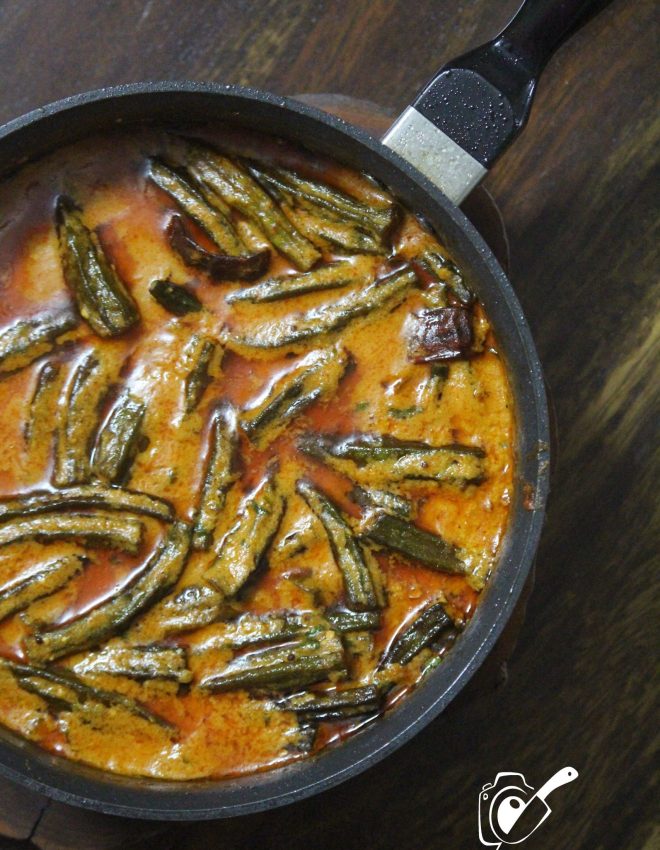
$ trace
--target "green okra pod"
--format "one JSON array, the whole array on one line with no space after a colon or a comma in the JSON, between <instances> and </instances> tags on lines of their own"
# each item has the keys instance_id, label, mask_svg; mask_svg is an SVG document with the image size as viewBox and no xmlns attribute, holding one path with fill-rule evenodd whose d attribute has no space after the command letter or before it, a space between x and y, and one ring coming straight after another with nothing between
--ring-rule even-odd
<instances>
[{"instance_id":1,"label":"green okra pod","mask_svg":"<svg viewBox=\"0 0 660 850\"><path fill-rule=\"evenodd\" d=\"M291 215L297 227L316 245L328 251L337 251L349 254L361 254L384 255L386 250L377 239L355 227L348 225L342 222L329 221L303 210L297 210Z\"/></svg>"},{"instance_id":2,"label":"green okra pod","mask_svg":"<svg viewBox=\"0 0 660 850\"><path fill-rule=\"evenodd\" d=\"M247 301L253 303L266 303L294 297L309 293L341 288L351 285L362 287L374 279L375 265L371 257L357 257L352 260L344 260L330 263L304 273L269 278L251 286L240 288L229 294L225 300L229 303Z\"/></svg>"},{"instance_id":3,"label":"green okra pod","mask_svg":"<svg viewBox=\"0 0 660 850\"><path fill-rule=\"evenodd\" d=\"M60 398L57 417L55 465L53 472L53 483L59 487L88 483L91 476L91 467L90 458L94 437L97 429L101 404L111 387L112 370L110 365L100 352L92 351L83 358L74 369L71 377Z\"/></svg>"},{"instance_id":4,"label":"green okra pod","mask_svg":"<svg viewBox=\"0 0 660 850\"><path fill-rule=\"evenodd\" d=\"M238 519L225 536L219 551L204 573L204 579L215 588L230 598L237 593L256 569L278 530L284 511L286 502L275 477L269 477L257 491L249 494L243 501L238 510Z\"/></svg>"},{"instance_id":5,"label":"green okra pod","mask_svg":"<svg viewBox=\"0 0 660 850\"><path fill-rule=\"evenodd\" d=\"M72 665L72 669L80 676L103 674L126 677L140 681L159 679L173 680L179 683L189 683L193 676L188 668L185 650L181 647L147 646L133 646L115 645L106 647L97 652L87 654Z\"/></svg>"},{"instance_id":6,"label":"green okra pod","mask_svg":"<svg viewBox=\"0 0 660 850\"><path fill-rule=\"evenodd\" d=\"M171 527L164 540L149 560L135 581L108 600L72 622L54 629L29 636L24 642L30 660L42 663L92 647L123 630L136 616L167 593L176 582L184 568L190 546L190 528L186 523L176 522Z\"/></svg>"},{"instance_id":7,"label":"green okra pod","mask_svg":"<svg viewBox=\"0 0 660 850\"><path fill-rule=\"evenodd\" d=\"M190 362L190 370L186 376L184 384L184 408L186 413L190 413L196 409L211 379L209 369L218 348L217 342L212 338L194 334L184 351L184 357Z\"/></svg>"},{"instance_id":8,"label":"green okra pod","mask_svg":"<svg viewBox=\"0 0 660 850\"><path fill-rule=\"evenodd\" d=\"M150 626L150 631L155 629L159 635L165 637L201 628L210 625L226 614L227 605L222 594L205 585L192 584L185 587L172 596L164 599L153 612L153 620ZM138 622L137 628L141 627Z\"/></svg>"},{"instance_id":9,"label":"green okra pod","mask_svg":"<svg viewBox=\"0 0 660 850\"><path fill-rule=\"evenodd\" d=\"M373 610L384 606L385 602L382 586L382 581L377 564L360 545L353 535L349 526L333 503L306 481L300 479L296 485L296 490L323 525L336 563L342 574L349 606L358 611Z\"/></svg>"},{"instance_id":10,"label":"green okra pod","mask_svg":"<svg viewBox=\"0 0 660 850\"><path fill-rule=\"evenodd\" d=\"M354 611L347 609L335 608L330 610L326 611L326 618L332 629L340 633L344 633L358 631L371 631L378 630L381 625L381 614L379 610L371 611Z\"/></svg>"},{"instance_id":11,"label":"green okra pod","mask_svg":"<svg viewBox=\"0 0 660 850\"><path fill-rule=\"evenodd\" d=\"M363 203L326 183L305 177L289 169L279 167L267 168L250 165L249 170L251 175L276 197L286 199L292 204L298 204L311 211L331 216L340 220L353 222L357 225L382 237L393 225L397 216L397 207L392 203L382 206L374 206Z\"/></svg>"},{"instance_id":12,"label":"green okra pod","mask_svg":"<svg viewBox=\"0 0 660 850\"><path fill-rule=\"evenodd\" d=\"M382 656L379 665L381 667L395 663L403 665L409 662L423 649L431 644L444 631L453 626L451 619L445 612L443 603L437 602L428 606L416 617L414 621L397 636Z\"/></svg>"},{"instance_id":13,"label":"green okra pod","mask_svg":"<svg viewBox=\"0 0 660 850\"><path fill-rule=\"evenodd\" d=\"M28 417L24 427L24 436L26 443L30 445L35 442L38 434L51 433L52 422L55 417L57 402L57 394L62 370L60 364L47 361L39 370L35 386L30 403Z\"/></svg>"},{"instance_id":14,"label":"green okra pod","mask_svg":"<svg viewBox=\"0 0 660 850\"><path fill-rule=\"evenodd\" d=\"M224 505L227 491L238 476L235 464L238 444L237 420L235 410L229 404L223 404L216 411L209 432L209 441L208 458L198 507L193 524L193 548L205 550L209 549L213 541L214 532Z\"/></svg>"},{"instance_id":15,"label":"green okra pod","mask_svg":"<svg viewBox=\"0 0 660 850\"><path fill-rule=\"evenodd\" d=\"M363 488L356 485L349 495L354 502L364 508L379 508L388 513L403 517L408 519L412 516L413 510L413 506L411 502L403 497L387 491L370 488Z\"/></svg>"},{"instance_id":16,"label":"green okra pod","mask_svg":"<svg viewBox=\"0 0 660 850\"><path fill-rule=\"evenodd\" d=\"M333 631L324 631L315 638L305 638L282 645L255 650L235 657L221 670L208 672L200 681L199 687L213 693L239 689L283 689L298 688L327 678L332 674L346 671L343 646Z\"/></svg>"},{"instance_id":17,"label":"green okra pod","mask_svg":"<svg viewBox=\"0 0 660 850\"><path fill-rule=\"evenodd\" d=\"M465 306L471 306L475 300L475 296L464 282L462 274L451 260L436 250L428 249L414 259L437 279L437 283L424 290L424 298L428 306L438 308L449 306L448 293Z\"/></svg>"},{"instance_id":18,"label":"green okra pod","mask_svg":"<svg viewBox=\"0 0 660 850\"><path fill-rule=\"evenodd\" d=\"M369 511L361 526L361 534L369 540L386 548L396 551L413 560L418 561L435 570L455 574L465 574L467 570L464 564L457 555L456 548L437 535L422 529L406 519L379 511Z\"/></svg>"},{"instance_id":19,"label":"green okra pod","mask_svg":"<svg viewBox=\"0 0 660 850\"><path fill-rule=\"evenodd\" d=\"M274 381L266 396L256 406L248 408L241 416L240 424L251 440L258 448L263 449L278 436L299 413L313 403L331 398L336 391L349 363L349 354L338 345L326 350L314 351L300 361L293 369Z\"/></svg>"},{"instance_id":20,"label":"green okra pod","mask_svg":"<svg viewBox=\"0 0 660 850\"><path fill-rule=\"evenodd\" d=\"M20 577L16 580L0 588L0 622L9 616L23 610L36 600L52 594L68 583L68 581L81 571L84 561L80 556L73 555L63 557L45 564L40 565L38 569L25 577Z\"/></svg>"},{"instance_id":21,"label":"green okra pod","mask_svg":"<svg viewBox=\"0 0 660 850\"><path fill-rule=\"evenodd\" d=\"M308 692L285 697L275 701L275 706L280 710L294 712L300 722L316 722L347 719L353 717L378 713L382 707L382 693L380 689L372 685L367 686L337 689L326 692Z\"/></svg>"},{"instance_id":22,"label":"green okra pod","mask_svg":"<svg viewBox=\"0 0 660 850\"><path fill-rule=\"evenodd\" d=\"M217 649L238 649L256 644L279 643L292 639L298 639L304 637L312 637L328 629L328 623L319 614L312 612L285 612L271 612L260 615L245 613L234 619L216 623L213 628L206 631L202 640L193 647L192 652L198 654Z\"/></svg>"},{"instance_id":23,"label":"green okra pod","mask_svg":"<svg viewBox=\"0 0 660 850\"><path fill-rule=\"evenodd\" d=\"M142 514L166 521L171 521L174 516L173 508L169 503L157 497L145 493L98 484L68 487L52 491L34 491L21 495L4 497L0 498L0 522L10 519L44 513L60 511L66 508L100 508Z\"/></svg>"},{"instance_id":24,"label":"green okra pod","mask_svg":"<svg viewBox=\"0 0 660 850\"><path fill-rule=\"evenodd\" d=\"M378 237L354 224L328 218L298 207L291 208L283 204L283 208L289 218L299 231L317 247L324 251L329 252L354 255L364 254L383 257L386 253L386 248Z\"/></svg>"},{"instance_id":25,"label":"green okra pod","mask_svg":"<svg viewBox=\"0 0 660 850\"><path fill-rule=\"evenodd\" d=\"M119 398L99 434L93 460L93 472L99 479L112 483L121 483L129 476L130 468L138 453L142 432L142 426L146 410L146 404L126 390Z\"/></svg>"},{"instance_id":26,"label":"green okra pod","mask_svg":"<svg viewBox=\"0 0 660 850\"><path fill-rule=\"evenodd\" d=\"M359 485L379 487L408 480L428 480L463 485L480 482L483 478L483 450L477 447L453 444L442 446L433 446L422 442L398 440L388 435L366 434L343 436L308 433L299 437L298 446L301 451L318 459L332 468L354 479Z\"/></svg>"},{"instance_id":27,"label":"green okra pod","mask_svg":"<svg viewBox=\"0 0 660 850\"><path fill-rule=\"evenodd\" d=\"M94 513L56 512L17 518L3 522L0 526L0 547L26 540L37 540L48 543L64 539L83 538L91 545L115 548L134 554L138 551L142 538L144 525L136 518L100 511Z\"/></svg>"},{"instance_id":28,"label":"green okra pod","mask_svg":"<svg viewBox=\"0 0 660 850\"><path fill-rule=\"evenodd\" d=\"M70 199L59 197L56 209L56 221L59 239L62 267L67 285L75 297L80 314L100 337L111 337L126 332L139 321L139 314L134 300L107 257L96 235L85 226L80 213Z\"/></svg>"},{"instance_id":29,"label":"green okra pod","mask_svg":"<svg viewBox=\"0 0 660 850\"><path fill-rule=\"evenodd\" d=\"M26 675L16 679L22 690L40 697L47 705L52 714L58 715L64 711L73 711L79 703L77 693L70 686L59 681L54 682L41 676Z\"/></svg>"},{"instance_id":30,"label":"green okra pod","mask_svg":"<svg viewBox=\"0 0 660 850\"><path fill-rule=\"evenodd\" d=\"M157 159L152 159L149 164L148 177L174 200L179 208L193 220L220 249L230 256L239 256L244 252L245 248L230 219L226 210L220 209L217 203L213 205L180 173Z\"/></svg>"},{"instance_id":31,"label":"green okra pod","mask_svg":"<svg viewBox=\"0 0 660 850\"><path fill-rule=\"evenodd\" d=\"M290 259L302 270L307 270L319 260L321 256L317 249L296 229L270 197L242 167L228 158L200 146L190 146L186 160L187 170L198 184L211 193L239 212L256 225L277 249Z\"/></svg>"},{"instance_id":32,"label":"green okra pod","mask_svg":"<svg viewBox=\"0 0 660 850\"><path fill-rule=\"evenodd\" d=\"M277 321L270 321L260 325L243 335L234 334L229 340L238 347L265 349L278 348L297 344L321 335L339 330L358 318L372 314L385 307L393 308L399 305L417 279L416 274L411 268L405 267L375 281L362 289L352 291L335 301L312 309L307 312Z\"/></svg>"},{"instance_id":33,"label":"green okra pod","mask_svg":"<svg viewBox=\"0 0 660 850\"><path fill-rule=\"evenodd\" d=\"M69 309L55 314L36 317L19 321L0 332L0 375L12 372L30 365L33 361L51 351L59 338L75 328L78 324L78 319Z\"/></svg>"},{"instance_id":34,"label":"green okra pod","mask_svg":"<svg viewBox=\"0 0 660 850\"><path fill-rule=\"evenodd\" d=\"M20 664L0 658L0 664L11 672L20 687L41 697L57 712L64 710L79 710L89 703L101 705L110 708L119 707L144 720L166 728L171 728L171 724L163 718L155 714L138 702L123 694L90 686L68 670L51 668L47 669L27 664Z\"/></svg>"}]
</instances>

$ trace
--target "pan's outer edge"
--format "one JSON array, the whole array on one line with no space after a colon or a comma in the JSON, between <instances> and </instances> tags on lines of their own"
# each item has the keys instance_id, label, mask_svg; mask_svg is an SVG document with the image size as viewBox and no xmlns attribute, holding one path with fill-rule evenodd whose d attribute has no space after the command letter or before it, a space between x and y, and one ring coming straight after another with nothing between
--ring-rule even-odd
<instances>
[{"instance_id":1,"label":"pan's outer edge","mask_svg":"<svg viewBox=\"0 0 660 850\"><path fill-rule=\"evenodd\" d=\"M511 520L499 564L470 625L446 660L397 708L344 743L318 757L268 772L230 780L182 783L145 780L116 776L53 756L0 728L0 774L63 802L113 814L150 819L187 820L226 817L277 807L325 790L371 766L398 747L439 714L469 680L493 646L513 610L531 566L541 533L549 484L549 434L547 402L539 359L518 299L499 264L472 225L424 176L377 140L340 119L288 98L234 86L179 82L160 82L127 85L76 95L33 111L0 127L0 157L3 173L54 148L95 131L100 133L118 124L152 120L158 123L230 120L302 141L307 146L365 170L387 183L406 205L424 214L441 232L450 249L469 272L492 321L508 365L516 402L517 432L517 479Z\"/></svg>"}]
</instances>

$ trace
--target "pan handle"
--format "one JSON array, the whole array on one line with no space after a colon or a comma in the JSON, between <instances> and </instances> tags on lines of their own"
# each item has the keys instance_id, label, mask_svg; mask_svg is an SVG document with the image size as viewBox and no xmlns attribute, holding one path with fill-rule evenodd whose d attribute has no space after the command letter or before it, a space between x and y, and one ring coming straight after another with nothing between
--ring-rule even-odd
<instances>
[{"instance_id":1,"label":"pan handle","mask_svg":"<svg viewBox=\"0 0 660 850\"><path fill-rule=\"evenodd\" d=\"M527 121L539 76L554 51L572 34L612 0L526 0L506 27L496 38L448 63L431 80L385 135L382 141L417 167L453 201L458 204L483 179L489 168L521 131Z\"/></svg>"}]
</instances>

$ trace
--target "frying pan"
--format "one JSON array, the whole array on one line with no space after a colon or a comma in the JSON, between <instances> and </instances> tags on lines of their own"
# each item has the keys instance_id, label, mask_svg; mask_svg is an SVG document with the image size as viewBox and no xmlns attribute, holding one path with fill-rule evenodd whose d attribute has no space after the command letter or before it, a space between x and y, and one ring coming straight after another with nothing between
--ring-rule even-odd
<instances>
[{"instance_id":1,"label":"frying pan","mask_svg":"<svg viewBox=\"0 0 660 850\"><path fill-rule=\"evenodd\" d=\"M444 67L380 142L341 120L294 101L267 93L238 87L192 83L148 83L115 87L74 96L34 111L0 128L0 169L5 174L55 148L121 125L188 125L226 122L287 138L371 175L384 183L409 208L422 215L442 237L486 308L506 363L515 402L516 431L515 440L516 478L509 525L496 569L473 618L449 656L413 693L382 717L340 745L307 760L264 773L218 781L169 782L117 776L54 756L0 727L0 774L66 803L133 817L186 820L232 816L276 807L326 789L372 765L405 742L440 713L469 680L493 646L513 610L533 560L541 530L548 487L548 413L541 368L526 320L509 281L481 237L456 205L524 126L539 73L556 46L605 3L574 0L528 0L504 31L492 41Z\"/></svg>"}]
</instances>

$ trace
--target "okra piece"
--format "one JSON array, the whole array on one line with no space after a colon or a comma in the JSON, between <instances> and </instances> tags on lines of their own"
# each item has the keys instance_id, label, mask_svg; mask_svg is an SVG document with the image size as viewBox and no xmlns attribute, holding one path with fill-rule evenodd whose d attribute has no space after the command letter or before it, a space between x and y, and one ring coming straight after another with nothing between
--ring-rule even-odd
<instances>
[{"instance_id":1,"label":"okra piece","mask_svg":"<svg viewBox=\"0 0 660 850\"><path fill-rule=\"evenodd\" d=\"M136 554L142 540L143 524L136 518L98 511L90 514L75 512L39 514L6 521L0 525L0 547L26 540L36 540L46 543L64 539L82 538L90 545L114 548Z\"/></svg>"},{"instance_id":2,"label":"okra piece","mask_svg":"<svg viewBox=\"0 0 660 850\"><path fill-rule=\"evenodd\" d=\"M244 253L245 248L228 216L217 205L211 206L207 200L186 178L173 169L156 159L151 159L147 176L176 202L177 206L195 222L219 248L229 255L238 256Z\"/></svg>"},{"instance_id":3,"label":"okra piece","mask_svg":"<svg viewBox=\"0 0 660 850\"><path fill-rule=\"evenodd\" d=\"M370 488L364 488L357 486L349 494L350 498L357 504L364 508L379 508L388 513L409 519L412 515L413 511L413 506L410 501L396 494L387 491Z\"/></svg>"},{"instance_id":4,"label":"okra piece","mask_svg":"<svg viewBox=\"0 0 660 850\"><path fill-rule=\"evenodd\" d=\"M483 478L483 464L484 452L480 448L454 444L436 447L421 442L401 441L387 435L365 434L345 437L312 433L306 433L299 438L298 446L301 451L320 460L332 468L352 478L361 485L378 487L408 480L430 480L461 485L480 482Z\"/></svg>"},{"instance_id":5,"label":"okra piece","mask_svg":"<svg viewBox=\"0 0 660 850\"><path fill-rule=\"evenodd\" d=\"M238 649L262 643L279 643L304 636L310 638L328 629L328 623L318 614L306 612L272 612L262 615L244 613L236 619L215 624L212 630L208 630L201 642L195 645L192 651L196 654L218 649Z\"/></svg>"},{"instance_id":6,"label":"okra piece","mask_svg":"<svg viewBox=\"0 0 660 850\"><path fill-rule=\"evenodd\" d=\"M191 368L185 379L184 386L184 408L186 413L190 413L196 409L210 381L209 368L218 347L216 340L195 334L191 339L184 351L184 355L190 362Z\"/></svg>"},{"instance_id":7,"label":"okra piece","mask_svg":"<svg viewBox=\"0 0 660 850\"><path fill-rule=\"evenodd\" d=\"M226 612L227 606L223 595L205 585L190 585L185 587L172 597L163 600L155 611L157 627L161 635L167 636L197 629L213 623L222 617Z\"/></svg>"},{"instance_id":8,"label":"okra piece","mask_svg":"<svg viewBox=\"0 0 660 850\"><path fill-rule=\"evenodd\" d=\"M335 435L307 433L304 442L304 450L311 454L330 454L335 457L350 460L361 466L376 462L394 460L417 454L429 454L434 452L449 453L457 452L476 457L484 457L484 452L480 448L455 444L437 447L421 441L407 441L398 439L387 434L360 433L344 437Z\"/></svg>"},{"instance_id":9,"label":"okra piece","mask_svg":"<svg viewBox=\"0 0 660 850\"><path fill-rule=\"evenodd\" d=\"M47 428L49 434L56 409L56 397L61 369L59 364L47 361L40 369L30 403L28 417L24 429L24 439L29 446L33 441L37 432L44 432Z\"/></svg>"},{"instance_id":10,"label":"okra piece","mask_svg":"<svg viewBox=\"0 0 660 850\"><path fill-rule=\"evenodd\" d=\"M149 291L153 298L168 312L179 317L186 315L192 312L200 312L204 307L194 292L183 284L176 284L168 280L154 280L149 286Z\"/></svg>"},{"instance_id":11,"label":"okra piece","mask_svg":"<svg viewBox=\"0 0 660 850\"><path fill-rule=\"evenodd\" d=\"M306 271L321 258L319 251L296 229L269 196L250 176L241 166L226 157L207 149L191 146L187 160L187 169L197 183L209 190L260 228L275 247L297 265L301 270Z\"/></svg>"},{"instance_id":12,"label":"okra piece","mask_svg":"<svg viewBox=\"0 0 660 850\"><path fill-rule=\"evenodd\" d=\"M344 633L358 631L371 631L378 630L381 625L381 615L379 611L354 611L347 609L336 608L326 612L326 618L332 629L340 633Z\"/></svg>"},{"instance_id":13,"label":"okra piece","mask_svg":"<svg viewBox=\"0 0 660 850\"><path fill-rule=\"evenodd\" d=\"M8 669L22 688L40 696L56 710L75 710L84 706L89 702L110 708L119 707L144 720L166 728L171 728L171 724L163 718L155 714L133 699L120 693L93 687L83 682L72 672L62 669L56 670L52 668L46 669L26 664L20 664L0 658L0 664Z\"/></svg>"},{"instance_id":14,"label":"okra piece","mask_svg":"<svg viewBox=\"0 0 660 850\"><path fill-rule=\"evenodd\" d=\"M268 478L258 491L250 494L246 497L239 508L237 522L226 535L217 555L205 571L204 578L208 583L228 597L234 596L242 587L260 563L279 527L285 508L285 499L275 478Z\"/></svg>"},{"instance_id":15,"label":"okra piece","mask_svg":"<svg viewBox=\"0 0 660 850\"><path fill-rule=\"evenodd\" d=\"M70 311L66 310L52 315L46 315L19 321L10 327L0 331L0 375L12 372L28 366L35 360L51 351L60 337L74 329L78 324L78 318Z\"/></svg>"},{"instance_id":16,"label":"okra piece","mask_svg":"<svg viewBox=\"0 0 660 850\"><path fill-rule=\"evenodd\" d=\"M330 221L302 210L296 210L292 217L301 231L316 245L330 251L335 250L351 254L360 254L385 255L385 250L381 243L370 234L342 222Z\"/></svg>"},{"instance_id":17,"label":"okra piece","mask_svg":"<svg viewBox=\"0 0 660 850\"><path fill-rule=\"evenodd\" d=\"M138 453L142 432L142 426L146 410L145 403L126 391L120 397L99 434L93 462L93 471L97 477L110 483L121 483L129 476L130 468Z\"/></svg>"},{"instance_id":18,"label":"okra piece","mask_svg":"<svg viewBox=\"0 0 660 850\"><path fill-rule=\"evenodd\" d=\"M308 311L277 322L271 321L258 325L255 329L243 336L236 335L230 339L240 347L267 349L278 348L299 343L315 337L341 329L356 319L374 313L386 307L393 309L401 303L409 290L417 279L416 274L411 268L405 267L375 281L362 289L352 291L334 302L317 307Z\"/></svg>"},{"instance_id":19,"label":"okra piece","mask_svg":"<svg viewBox=\"0 0 660 850\"><path fill-rule=\"evenodd\" d=\"M193 675L187 667L186 653L181 647L140 646L109 646L97 652L88 654L72 665L72 669L80 676L103 674L124 677L141 681L157 679L173 680L179 683L189 683Z\"/></svg>"},{"instance_id":20,"label":"okra piece","mask_svg":"<svg viewBox=\"0 0 660 850\"><path fill-rule=\"evenodd\" d=\"M283 197L308 209L331 215L341 220L348 220L382 237L392 226L396 220L397 209L394 204L383 207L376 207L363 203L326 183L306 178L289 169L278 167L268 169L251 165L249 170L253 177L277 196Z\"/></svg>"},{"instance_id":21,"label":"okra piece","mask_svg":"<svg viewBox=\"0 0 660 850\"><path fill-rule=\"evenodd\" d=\"M306 481L300 479L296 485L296 490L321 522L327 535L334 558L343 577L348 603L351 608L359 611L374 610L384 606L385 602L382 590L382 582L377 565L362 548L353 535L347 523L333 503Z\"/></svg>"},{"instance_id":22,"label":"okra piece","mask_svg":"<svg viewBox=\"0 0 660 850\"><path fill-rule=\"evenodd\" d=\"M58 628L29 636L24 642L30 660L42 663L95 646L124 629L138 614L157 601L175 584L184 568L190 546L190 528L185 522L175 522L162 543L149 560L135 581L108 600L72 622Z\"/></svg>"},{"instance_id":23,"label":"okra piece","mask_svg":"<svg viewBox=\"0 0 660 850\"><path fill-rule=\"evenodd\" d=\"M95 484L70 487L51 491L33 491L24 495L0 498L0 522L14 518L59 511L65 508L102 508L108 510L125 511L149 516L169 522L173 519L174 513L171 505L162 499L148 494L116 487Z\"/></svg>"},{"instance_id":24,"label":"okra piece","mask_svg":"<svg viewBox=\"0 0 660 850\"><path fill-rule=\"evenodd\" d=\"M457 555L455 547L443 540L440 536L419 528L408 520L379 511L368 512L361 528L362 536L379 545L398 552L435 570L455 574L465 574L467 569Z\"/></svg>"},{"instance_id":25,"label":"okra piece","mask_svg":"<svg viewBox=\"0 0 660 850\"><path fill-rule=\"evenodd\" d=\"M139 321L139 314L134 300L105 254L96 234L84 225L79 211L69 198L59 197L56 209L56 221L60 247L61 262L66 283L76 299L79 312L100 337L110 337L124 333Z\"/></svg>"},{"instance_id":26,"label":"okra piece","mask_svg":"<svg viewBox=\"0 0 660 850\"><path fill-rule=\"evenodd\" d=\"M352 284L361 287L373 280L375 268L371 258L359 257L355 262L348 260L331 263L305 273L270 278L251 286L235 290L225 298L228 303L247 301L254 303L265 303L290 298L309 293L345 287Z\"/></svg>"},{"instance_id":27,"label":"okra piece","mask_svg":"<svg viewBox=\"0 0 660 850\"><path fill-rule=\"evenodd\" d=\"M345 663L342 643L333 631L324 631L316 638L303 638L280 646L268 647L234 657L223 669L206 674L199 683L200 688L214 693L239 689L282 689L299 688L325 679L332 673L345 672Z\"/></svg>"},{"instance_id":28,"label":"okra piece","mask_svg":"<svg viewBox=\"0 0 660 850\"><path fill-rule=\"evenodd\" d=\"M194 520L192 544L194 549L208 550L212 544L214 532L224 506L227 491L238 476L235 466L238 443L237 420L235 410L229 404L218 406L210 429L208 457L198 509Z\"/></svg>"},{"instance_id":29,"label":"okra piece","mask_svg":"<svg viewBox=\"0 0 660 850\"><path fill-rule=\"evenodd\" d=\"M252 442L260 449L264 449L285 429L289 422L299 415L302 411L315 402L330 399L336 391L349 363L349 354L339 346L334 346L330 349L313 352L303 359L290 371L275 381L265 397L259 404L244 411L240 420L240 424Z\"/></svg>"},{"instance_id":30,"label":"okra piece","mask_svg":"<svg viewBox=\"0 0 660 850\"><path fill-rule=\"evenodd\" d=\"M178 216L173 216L167 228L167 234L171 246L182 258L187 265L201 269L216 281L229 280L252 280L265 273L270 262L271 251L267 248L260 250L250 255L240 256L210 252L197 243L188 231L182 219Z\"/></svg>"},{"instance_id":31,"label":"okra piece","mask_svg":"<svg viewBox=\"0 0 660 850\"><path fill-rule=\"evenodd\" d=\"M459 270L453 262L436 250L428 249L414 259L438 279L440 286L432 287L424 292L428 300L428 307L444 307L449 305L445 290L448 289L455 299L465 306L471 306L475 300L475 296L465 284Z\"/></svg>"},{"instance_id":32,"label":"okra piece","mask_svg":"<svg viewBox=\"0 0 660 850\"><path fill-rule=\"evenodd\" d=\"M300 208L290 208L283 205L286 214L296 227L316 246L322 250L353 254L385 255L386 250L381 241L377 237L354 224L330 219Z\"/></svg>"},{"instance_id":33,"label":"okra piece","mask_svg":"<svg viewBox=\"0 0 660 850\"><path fill-rule=\"evenodd\" d=\"M81 557L74 555L63 557L39 567L37 571L0 588L0 622L11 615L25 609L33 602L41 598L52 594L67 584L69 580L80 572L84 563Z\"/></svg>"},{"instance_id":34,"label":"okra piece","mask_svg":"<svg viewBox=\"0 0 660 850\"><path fill-rule=\"evenodd\" d=\"M379 664L380 668L395 663L403 665L407 663L424 648L428 646L444 631L453 625L451 620L445 611L442 603L432 603L400 634L396 637L390 646L383 654Z\"/></svg>"},{"instance_id":35,"label":"okra piece","mask_svg":"<svg viewBox=\"0 0 660 850\"><path fill-rule=\"evenodd\" d=\"M378 713L382 706L382 692L375 686L360 687L340 689L327 692L309 692L280 698L274 702L275 707L280 710L294 712L300 722L316 722L347 719L358 716Z\"/></svg>"},{"instance_id":36,"label":"okra piece","mask_svg":"<svg viewBox=\"0 0 660 850\"><path fill-rule=\"evenodd\" d=\"M58 487L88 483L91 476L90 458L92 446L98 423L100 407L111 385L110 367L98 353L92 351L78 364L61 397L59 402L53 482Z\"/></svg>"},{"instance_id":37,"label":"okra piece","mask_svg":"<svg viewBox=\"0 0 660 850\"><path fill-rule=\"evenodd\" d=\"M64 711L73 711L78 702L77 694L68 685L64 685L60 682L53 682L38 676L25 676L16 680L22 690L40 697L46 703L51 713L58 715Z\"/></svg>"}]
</instances>

